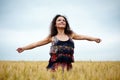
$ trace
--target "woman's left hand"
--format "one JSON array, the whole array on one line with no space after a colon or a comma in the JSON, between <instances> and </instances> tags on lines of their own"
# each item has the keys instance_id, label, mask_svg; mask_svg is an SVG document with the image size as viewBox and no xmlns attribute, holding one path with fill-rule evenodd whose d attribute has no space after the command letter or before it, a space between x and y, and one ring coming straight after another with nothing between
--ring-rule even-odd
<instances>
[{"instance_id":1,"label":"woman's left hand","mask_svg":"<svg viewBox=\"0 0 120 80\"><path fill-rule=\"evenodd\" d=\"M100 43L101 41L102 40L98 38L96 39L95 40L96 43Z\"/></svg>"}]
</instances>

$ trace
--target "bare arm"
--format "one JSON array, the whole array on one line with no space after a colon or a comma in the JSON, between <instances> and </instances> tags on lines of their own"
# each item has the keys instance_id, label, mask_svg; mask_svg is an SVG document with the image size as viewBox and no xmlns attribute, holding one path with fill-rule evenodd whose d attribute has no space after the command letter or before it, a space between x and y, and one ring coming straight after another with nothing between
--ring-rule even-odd
<instances>
[{"instance_id":1,"label":"bare arm","mask_svg":"<svg viewBox=\"0 0 120 80\"><path fill-rule=\"evenodd\" d=\"M73 39L78 40L83 40L94 41L98 43L102 42L101 41L101 39L99 38L97 38L85 35L79 35L75 33L73 33L72 36Z\"/></svg>"},{"instance_id":2,"label":"bare arm","mask_svg":"<svg viewBox=\"0 0 120 80\"><path fill-rule=\"evenodd\" d=\"M18 48L17 51L20 53L24 51L25 50L29 50L43 45L50 43L52 40L52 38L50 37L48 37L40 41L36 42L33 43L23 47Z\"/></svg>"}]
</instances>

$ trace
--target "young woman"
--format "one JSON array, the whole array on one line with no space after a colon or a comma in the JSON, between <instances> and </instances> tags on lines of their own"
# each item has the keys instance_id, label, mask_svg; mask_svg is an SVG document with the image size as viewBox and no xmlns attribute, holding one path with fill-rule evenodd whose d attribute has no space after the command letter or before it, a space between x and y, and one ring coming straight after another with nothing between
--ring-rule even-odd
<instances>
[{"instance_id":1,"label":"young woman","mask_svg":"<svg viewBox=\"0 0 120 80\"><path fill-rule=\"evenodd\" d=\"M34 48L45 45L45 44L52 43L50 51L50 56L49 63L47 67L47 69L50 69L54 71L60 66L64 69L65 67L68 70L72 69L72 62L74 62L74 55L73 57L74 51L74 44L73 39L76 40L82 40L95 41L96 43L100 43L101 41L101 39L93 37L83 35L79 35L74 32L71 30L68 22L66 17L62 15L56 15L53 19L51 23L50 30L50 34L44 39L39 41L23 47L18 48L17 51L20 53L24 51L25 50L33 49Z\"/></svg>"}]
</instances>

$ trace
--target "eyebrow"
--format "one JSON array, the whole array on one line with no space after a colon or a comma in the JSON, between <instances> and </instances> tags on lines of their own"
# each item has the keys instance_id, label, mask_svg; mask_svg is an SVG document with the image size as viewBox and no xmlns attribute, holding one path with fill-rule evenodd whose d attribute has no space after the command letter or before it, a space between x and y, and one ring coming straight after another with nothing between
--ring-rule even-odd
<instances>
[{"instance_id":1,"label":"eyebrow","mask_svg":"<svg viewBox=\"0 0 120 80\"><path fill-rule=\"evenodd\" d=\"M66 20L64 18L61 20ZM61 19L56 19L59 20Z\"/></svg>"}]
</instances>

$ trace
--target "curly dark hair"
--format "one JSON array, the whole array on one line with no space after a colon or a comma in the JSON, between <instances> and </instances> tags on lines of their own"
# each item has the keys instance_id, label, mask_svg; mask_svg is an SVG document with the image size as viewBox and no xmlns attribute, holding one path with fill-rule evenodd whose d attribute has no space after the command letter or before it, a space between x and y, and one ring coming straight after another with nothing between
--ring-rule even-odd
<instances>
[{"instance_id":1,"label":"curly dark hair","mask_svg":"<svg viewBox=\"0 0 120 80\"><path fill-rule=\"evenodd\" d=\"M70 28L67 18L64 16L59 14L55 16L52 21L50 27L50 37L52 37L56 35L57 35L58 32L56 27L55 24L56 26L56 21L58 17L63 17L64 18L66 22L65 33L66 35L70 36L73 32Z\"/></svg>"}]
</instances>

